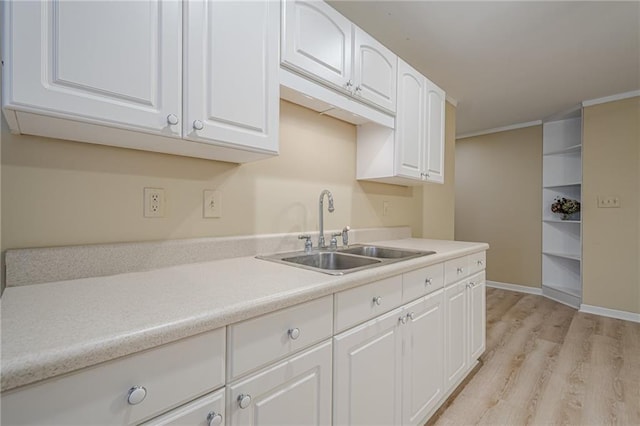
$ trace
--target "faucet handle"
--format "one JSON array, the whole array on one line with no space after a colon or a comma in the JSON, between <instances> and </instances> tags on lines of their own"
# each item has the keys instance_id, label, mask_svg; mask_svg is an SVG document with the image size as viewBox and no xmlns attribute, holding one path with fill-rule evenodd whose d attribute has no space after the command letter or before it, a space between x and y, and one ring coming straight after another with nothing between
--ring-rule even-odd
<instances>
[{"instance_id":1,"label":"faucet handle","mask_svg":"<svg viewBox=\"0 0 640 426\"><path fill-rule=\"evenodd\" d=\"M332 250L336 250L337 248L337 239L336 237L341 235L343 233L339 232L335 232L331 234L331 237L329 249Z\"/></svg>"},{"instance_id":2,"label":"faucet handle","mask_svg":"<svg viewBox=\"0 0 640 426\"><path fill-rule=\"evenodd\" d=\"M348 233L350 229L351 229L349 225L348 225L344 227L341 233L342 234L343 246L348 246Z\"/></svg>"},{"instance_id":3,"label":"faucet handle","mask_svg":"<svg viewBox=\"0 0 640 426\"><path fill-rule=\"evenodd\" d=\"M298 236L298 239L304 239L305 241L305 252L311 252L312 248L312 245L311 236L307 234L303 234Z\"/></svg>"}]
</instances>

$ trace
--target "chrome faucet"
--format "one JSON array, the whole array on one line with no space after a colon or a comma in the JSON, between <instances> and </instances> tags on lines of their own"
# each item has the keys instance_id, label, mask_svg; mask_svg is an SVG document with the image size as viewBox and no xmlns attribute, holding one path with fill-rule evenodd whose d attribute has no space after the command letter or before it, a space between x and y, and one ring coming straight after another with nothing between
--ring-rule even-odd
<instances>
[{"instance_id":1,"label":"chrome faucet","mask_svg":"<svg viewBox=\"0 0 640 426\"><path fill-rule=\"evenodd\" d=\"M323 201L326 193L329 202L328 207L328 212L333 212L334 208L333 197L330 191L325 189L321 192L319 200L319 227L318 248L322 249L327 247L325 241L324 235L323 212Z\"/></svg>"}]
</instances>

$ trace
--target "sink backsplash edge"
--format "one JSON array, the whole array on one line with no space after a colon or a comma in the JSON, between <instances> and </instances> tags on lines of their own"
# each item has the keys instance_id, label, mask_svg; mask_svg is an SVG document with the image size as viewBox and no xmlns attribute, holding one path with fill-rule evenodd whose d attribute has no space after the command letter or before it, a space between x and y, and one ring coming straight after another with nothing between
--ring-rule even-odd
<instances>
[{"instance_id":1,"label":"sink backsplash edge","mask_svg":"<svg viewBox=\"0 0 640 426\"><path fill-rule=\"evenodd\" d=\"M298 238L299 233L281 233L226 237L215 237L145 242L135 242L18 249L7 250L5 254L6 280L6 287L28 285L132 272L141 272L175 265L204 262L230 258L299 250L304 248L303 243ZM411 238L411 228L407 226L353 229L349 233L350 244L408 238ZM318 232L306 232L312 235L314 246L317 241ZM325 230L325 235L341 230Z\"/></svg>"}]
</instances>

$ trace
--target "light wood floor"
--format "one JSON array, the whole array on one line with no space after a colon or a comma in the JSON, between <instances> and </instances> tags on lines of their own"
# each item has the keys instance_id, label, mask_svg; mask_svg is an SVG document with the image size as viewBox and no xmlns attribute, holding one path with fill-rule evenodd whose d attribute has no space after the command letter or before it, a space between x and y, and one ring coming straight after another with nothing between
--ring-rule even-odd
<instances>
[{"instance_id":1,"label":"light wood floor","mask_svg":"<svg viewBox=\"0 0 640 426\"><path fill-rule=\"evenodd\" d=\"M583 313L543 297L487 288L487 348L481 359L482 364L475 373L432 418L426 425L550 425L640 425L640 324Z\"/></svg>"}]
</instances>

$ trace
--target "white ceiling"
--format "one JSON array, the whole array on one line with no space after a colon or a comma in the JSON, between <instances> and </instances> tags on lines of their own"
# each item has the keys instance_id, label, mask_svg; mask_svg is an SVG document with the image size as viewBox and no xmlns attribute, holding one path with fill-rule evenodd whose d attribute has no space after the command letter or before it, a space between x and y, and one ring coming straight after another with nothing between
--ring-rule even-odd
<instances>
[{"instance_id":1,"label":"white ceiling","mask_svg":"<svg viewBox=\"0 0 640 426\"><path fill-rule=\"evenodd\" d=\"M335 8L441 87L458 102L457 115L457 135L537 120L576 106L582 101L640 89L640 1L619 2L555 1L532 2L386 1L339 1L328 1Z\"/></svg>"}]
</instances>

